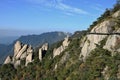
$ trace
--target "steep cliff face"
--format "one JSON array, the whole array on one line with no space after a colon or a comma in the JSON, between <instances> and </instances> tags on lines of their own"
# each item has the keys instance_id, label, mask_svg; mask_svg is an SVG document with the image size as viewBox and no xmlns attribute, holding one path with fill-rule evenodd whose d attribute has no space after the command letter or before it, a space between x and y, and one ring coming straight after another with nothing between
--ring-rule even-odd
<instances>
[{"instance_id":1,"label":"steep cliff face","mask_svg":"<svg viewBox=\"0 0 120 80\"><path fill-rule=\"evenodd\" d=\"M110 35L107 40L106 44L105 44L104 48L110 50L108 51L114 52L115 51L120 52L120 45L119 47L120 41L120 35ZM120 33L120 29L119 29L115 32Z\"/></svg>"},{"instance_id":2,"label":"steep cliff face","mask_svg":"<svg viewBox=\"0 0 120 80\"><path fill-rule=\"evenodd\" d=\"M118 11L111 16L113 17L107 20L104 20L104 21L98 24L91 30L89 34L87 34L86 39L84 42L84 46L83 44L81 52L80 57L83 57L85 59L89 54L92 50L96 48L96 44L99 44L99 42L106 38L106 36L107 38L108 36L107 41L105 45L104 48L110 50L111 51L115 50L116 47L118 48L117 51L119 51L119 46L118 45L116 46L115 45L120 43L119 39L120 41L120 39L119 35L114 34L110 35L107 34L114 33L120 33L119 27L118 29L115 29L115 27L117 23L115 20L120 16L120 11Z\"/></svg>"}]
</instances>

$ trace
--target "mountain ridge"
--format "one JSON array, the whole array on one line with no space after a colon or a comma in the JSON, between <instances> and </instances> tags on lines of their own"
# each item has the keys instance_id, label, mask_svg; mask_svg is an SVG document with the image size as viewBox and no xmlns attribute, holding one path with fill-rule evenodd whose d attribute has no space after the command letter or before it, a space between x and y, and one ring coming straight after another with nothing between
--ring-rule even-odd
<instances>
[{"instance_id":1,"label":"mountain ridge","mask_svg":"<svg viewBox=\"0 0 120 80\"><path fill-rule=\"evenodd\" d=\"M26 45L24 45L22 47L18 47L17 52L17 57L15 57L15 62L17 62L17 60L21 60L21 55L26 53L27 52L27 58L25 55L25 58L18 67L14 67L13 62L11 65L10 57L8 57L8 64L4 64L4 65L0 67L0 77L3 79L13 79L20 80L18 79L29 80L40 80L38 79L45 80L119 80L120 78L120 45L119 47L120 41L120 36L118 35L97 35L93 34L87 35L87 31L89 33L119 33L120 31L120 0L118 0L119 2L115 5L113 9L107 10L95 21L85 33L81 34L81 32L75 32L74 36L70 37L67 37L63 40L54 44L50 47L48 49L48 45L46 44L33 50L30 49L32 48L27 47L26 49ZM26 67L25 64L28 60L29 62ZM32 58L31 53L33 55L33 59L30 58ZM33 53L29 52L33 51ZM23 48L25 46L25 49ZM6 75L11 75L9 76Z\"/></svg>"}]
</instances>

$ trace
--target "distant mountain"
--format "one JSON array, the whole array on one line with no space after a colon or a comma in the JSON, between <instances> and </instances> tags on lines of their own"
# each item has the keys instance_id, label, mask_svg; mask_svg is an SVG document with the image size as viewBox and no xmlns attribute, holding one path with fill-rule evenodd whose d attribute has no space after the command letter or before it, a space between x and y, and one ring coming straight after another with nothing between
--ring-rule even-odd
<instances>
[{"instance_id":1,"label":"distant mountain","mask_svg":"<svg viewBox=\"0 0 120 80\"><path fill-rule=\"evenodd\" d=\"M3 62L6 57L7 56L9 55L7 54L11 54L13 46L13 44L8 45L2 44L0 44L0 64Z\"/></svg>"},{"instance_id":2,"label":"distant mountain","mask_svg":"<svg viewBox=\"0 0 120 80\"><path fill-rule=\"evenodd\" d=\"M20 41L23 43L32 45L34 47L44 44L46 42L50 44L50 45L58 41L64 40L63 39L67 36L71 36L71 33L57 32L47 32L49 33L44 33L40 35L32 35L22 36L13 42Z\"/></svg>"},{"instance_id":3,"label":"distant mountain","mask_svg":"<svg viewBox=\"0 0 120 80\"><path fill-rule=\"evenodd\" d=\"M12 44L14 40L15 40L20 37L16 36L9 36L1 37L0 35L0 44L4 44L9 45L7 44Z\"/></svg>"},{"instance_id":4,"label":"distant mountain","mask_svg":"<svg viewBox=\"0 0 120 80\"><path fill-rule=\"evenodd\" d=\"M63 39L67 36L71 36L71 34L70 33L58 32L46 32L48 33L44 33L39 35L32 35L22 36L15 40L12 44L8 45L0 44L0 64L3 63L4 59L9 55L12 55L13 53L13 47L14 49L13 45L14 45L16 41L21 41L22 43L32 45L34 47L40 46L46 42L50 44L50 45L58 41L64 40Z\"/></svg>"}]
</instances>

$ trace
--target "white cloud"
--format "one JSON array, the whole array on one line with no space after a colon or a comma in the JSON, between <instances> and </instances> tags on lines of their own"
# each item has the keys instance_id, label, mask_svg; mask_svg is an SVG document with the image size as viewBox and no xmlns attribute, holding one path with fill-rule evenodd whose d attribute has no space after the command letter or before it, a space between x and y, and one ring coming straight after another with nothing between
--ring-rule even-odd
<instances>
[{"instance_id":1,"label":"white cloud","mask_svg":"<svg viewBox=\"0 0 120 80\"><path fill-rule=\"evenodd\" d=\"M91 6L92 8L98 11L99 11L103 12L104 10L102 6L103 5L98 4L94 4L94 6Z\"/></svg>"},{"instance_id":2,"label":"white cloud","mask_svg":"<svg viewBox=\"0 0 120 80\"><path fill-rule=\"evenodd\" d=\"M36 4L48 7L57 9L62 11L68 14L89 14L89 13L79 8L74 7L66 4L62 2L66 0L26 0Z\"/></svg>"},{"instance_id":3,"label":"white cloud","mask_svg":"<svg viewBox=\"0 0 120 80\"><path fill-rule=\"evenodd\" d=\"M56 5L56 8L66 12L70 13L83 14L87 14L89 13L83 10L75 7L73 7L62 3L58 3L60 4Z\"/></svg>"}]
</instances>

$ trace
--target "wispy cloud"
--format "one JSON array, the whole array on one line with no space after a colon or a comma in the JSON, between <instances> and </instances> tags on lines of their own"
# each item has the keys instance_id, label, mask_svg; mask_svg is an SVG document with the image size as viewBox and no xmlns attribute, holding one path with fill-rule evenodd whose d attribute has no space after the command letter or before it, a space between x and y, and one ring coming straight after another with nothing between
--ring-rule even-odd
<instances>
[{"instance_id":1,"label":"wispy cloud","mask_svg":"<svg viewBox=\"0 0 120 80\"><path fill-rule=\"evenodd\" d=\"M99 11L103 12L104 10L102 6L103 5L98 4L94 4L94 6L91 6L92 8L98 11Z\"/></svg>"},{"instance_id":2,"label":"wispy cloud","mask_svg":"<svg viewBox=\"0 0 120 80\"><path fill-rule=\"evenodd\" d=\"M55 9L63 11L63 12L71 15L72 14L84 14L85 15L90 14L88 12L82 9L72 6L71 6L62 2L66 1L64 0L26 0L36 4L44 6L51 8L55 8Z\"/></svg>"},{"instance_id":3,"label":"wispy cloud","mask_svg":"<svg viewBox=\"0 0 120 80\"><path fill-rule=\"evenodd\" d=\"M89 13L81 9L67 5L63 3L60 3L56 5L56 8L60 10L64 11L68 13L72 13L81 14L87 14Z\"/></svg>"}]
</instances>

